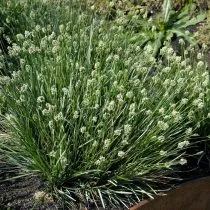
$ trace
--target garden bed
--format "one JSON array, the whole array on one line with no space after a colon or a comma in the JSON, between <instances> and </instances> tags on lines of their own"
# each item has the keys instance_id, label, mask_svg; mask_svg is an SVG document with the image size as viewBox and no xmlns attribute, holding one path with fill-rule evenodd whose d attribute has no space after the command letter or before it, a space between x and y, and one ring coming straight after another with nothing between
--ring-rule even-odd
<instances>
[{"instance_id":1,"label":"garden bed","mask_svg":"<svg viewBox=\"0 0 210 210\"><path fill-rule=\"evenodd\" d=\"M6 164L0 166L0 208L21 209L89 209L111 209L125 209L140 200L150 197L163 190L171 188L179 183L210 175L209 132L210 104L209 73L206 62L210 61L209 52L205 51L209 45L200 43L193 34L199 24L204 22L206 16L200 13L197 5L189 4L177 13L171 8L170 1L164 1L163 12L157 15L141 9L116 8L123 3L110 2L107 6L107 14L100 14L93 5L90 10L85 1L80 4L65 2L51 5L49 1L35 0L29 3L12 1L4 5L6 18L10 13L15 14L17 8L23 12L17 22L10 14L11 19L5 18L4 25L6 34L1 34L2 53L0 57L0 67L3 75L0 79L2 84L1 110L2 116L2 132L0 136L0 153L4 155L1 162ZM15 35L10 35L12 23L19 25L20 29L14 27ZM24 27L26 21L32 23ZM26 174L19 178L21 172ZM43 7L38 7L40 1Z\"/></svg>"}]
</instances>

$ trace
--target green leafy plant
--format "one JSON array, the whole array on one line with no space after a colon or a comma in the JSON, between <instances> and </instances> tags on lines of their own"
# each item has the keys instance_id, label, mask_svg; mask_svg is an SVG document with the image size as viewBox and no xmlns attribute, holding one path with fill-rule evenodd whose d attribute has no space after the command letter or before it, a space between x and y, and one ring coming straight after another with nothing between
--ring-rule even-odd
<instances>
[{"instance_id":1,"label":"green leafy plant","mask_svg":"<svg viewBox=\"0 0 210 210\"><path fill-rule=\"evenodd\" d=\"M172 9L172 0L164 0L162 12L147 19L147 13L144 14L142 19L142 15L132 14L127 16L122 13L118 13L118 17L114 24L116 24L120 19L124 19L124 27L131 28L136 31L135 40L139 40L139 46L143 47L147 44L153 45L154 51L155 58L159 53L159 52L165 41L170 41L174 38L180 37L192 45L195 45L197 42L192 33L190 33L187 29L192 26L196 26L199 23L205 20L206 16L206 13L196 15L196 5L191 3L188 4L182 8L178 12Z\"/></svg>"},{"instance_id":2,"label":"green leafy plant","mask_svg":"<svg viewBox=\"0 0 210 210\"><path fill-rule=\"evenodd\" d=\"M162 12L161 17L156 17L155 22L155 24L151 27L156 27L156 29L154 29L154 55L157 55L162 45L165 40L171 40L174 36L179 37L181 37L186 41L192 44L196 44L196 40L194 39L192 34L188 31L186 31L187 28L191 26L195 26L197 24L201 22L206 18L206 14L200 14L195 17L191 14L196 15L192 13L196 11L195 10L196 6L193 4L189 4L184 7L179 11L177 12L171 9L171 0L165 0L163 4L163 8Z\"/></svg>"}]
</instances>

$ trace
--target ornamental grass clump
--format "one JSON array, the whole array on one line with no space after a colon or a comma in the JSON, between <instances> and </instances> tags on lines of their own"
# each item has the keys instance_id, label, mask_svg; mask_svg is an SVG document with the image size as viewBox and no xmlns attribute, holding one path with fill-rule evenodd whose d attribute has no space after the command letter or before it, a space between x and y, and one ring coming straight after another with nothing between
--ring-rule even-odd
<instances>
[{"instance_id":1,"label":"ornamental grass clump","mask_svg":"<svg viewBox=\"0 0 210 210\"><path fill-rule=\"evenodd\" d=\"M80 202L93 202L99 206L129 206L147 196L151 196L156 193L158 183L164 183L169 180L174 166L180 164L186 164L187 160L184 154L184 149L190 146L189 138L193 132L199 125L199 121L206 117L202 114L205 107L205 98L209 93L208 85L209 77L205 65L202 61L196 65L188 59L176 55L170 46L162 47L161 54L167 62L154 59L152 46L147 45L142 52L136 41L132 40L133 31L128 29L124 31L120 28L106 25L104 21L93 18L84 12L78 14L76 8L70 13L71 21L62 24L55 30L36 27L26 35L20 34L16 35L18 42L13 44L9 51L9 55L19 59L21 65L19 70L13 72L11 78L4 77L4 95L7 106L7 113L3 120L7 137L0 141L0 148L9 163L19 167L23 175L39 174L47 184L52 193L65 201L65 205L74 206Z\"/></svg>"},{"instance_id":2,"label":"ornamental grass clump","mask_svg":"<svg viewBox=\"0 0 210 210\"><path fill-rule=\"evenodd\" d=\"M8 51L7 47L12 45L17 39L15 35L20 33L27 37L29 32L35 28L35 26L37 30L38 28L46 30L53 26L53 30L57 30L61 22L69 20L69 16L70 8L74 8L78 3L75 1L57 0L59 1L49 0L32 0L28 1L22 0L4 0L0 2L0 8L2 8L0 12L0 49L4 55L4 60L5 64L4 68L0 65L0 72L6 75L10 75L11 71L16 69L19 61L13 59L8 55ZM81 2L76 10L85 10L85 5ZM49 24L54 23L51 25Z\"/></svg>"}]
</instances>

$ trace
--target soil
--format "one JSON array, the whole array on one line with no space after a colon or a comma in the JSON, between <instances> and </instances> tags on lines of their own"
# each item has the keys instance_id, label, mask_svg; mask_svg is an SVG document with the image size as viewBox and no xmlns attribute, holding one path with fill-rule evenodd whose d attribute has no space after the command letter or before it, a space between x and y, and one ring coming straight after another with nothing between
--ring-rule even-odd
<instances>
[{"instance_id":1,"label":"soil","mask_svg":"<svg viewBox=\"0 0 210 210\"><path fill-rule=\"evenodd\" d=\"M175 171L177 170L177 176L178 176L184 181L180 181L183 182L188 181L207 176L210 176L210 147L209 142L205 141L205 139L204 138L198 139L196 137L192 137L190 142L192 144L196 142L199 142L195 144L197 145L191 147L186 150L188 164L181 166L181 165L177 168L176 167ZM202 154L198 155L194 155L197 153L201 152L202 150Z\"/></svg>"},{"instance_id":2,"label":"soil","mask_svg":"<svg viewBox=\"0 0 210 210\"><path fill-rule=\"evenodd\" d=\"M68 208L63 208L56 202L50 199L43 201L37 202L35 199L35 194L38 192L45 191L45 185L40 176L23 177L11 180L8 179L18 176L18 170L10 171L8 166L0 164L0 210L67 210ZM80 208L74 209L68 209L69 210L127 210L124 208L107 208L105 209L101 207L97 208L95 206L93 203L89 203L85 206L79 204ZM5 181L6 178L8 181Z\"/></svg>"},{"instance_id":3,"label":"soil","mask_svg":"<svg viewBox=\"0 0 210 210\"><path fill-rule=\"evenodd\" d=\"M3 210L27 210L31 209L38 210L55 210L59 209L58 205L54 202L40 203L36 202L34 196L36 192L41 191L44 189L44 185L39 176L24 177L8 181L4 181L6 177L7 179L15 176L17 174L13 172L8 172L6 165L2 166L1 164L0 171L0 209Z\"/></svg>"}]
</instances>

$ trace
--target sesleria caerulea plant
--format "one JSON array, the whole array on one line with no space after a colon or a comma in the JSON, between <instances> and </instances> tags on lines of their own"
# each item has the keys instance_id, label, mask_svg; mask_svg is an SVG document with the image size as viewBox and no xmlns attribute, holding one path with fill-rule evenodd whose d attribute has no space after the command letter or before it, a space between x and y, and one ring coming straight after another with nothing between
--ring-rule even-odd
<instances>
[{"instance_id":1,"label":"sesleria caerulea plant","mask_svg":"<svg viewBox=\"0 0 210 210\"><path fill-rule=\"evenodd\" d=\"M152 47L148 45L142 51L133 37L133 31L116 26L108 26L104 20L94 18L86 12L81 13L75 8L69 12L70 21L59 25L58 30L53 30L53 27L41 27L37 25L34 29L23 34L17 34L17 43L13 43L8 52L11 57L18 57L21 65L19 70L13 72L11 77L1 77L4 84L3 92L7 106L7 113L3 120L6 132L5 137L0 143L0 147L8 162L20 168L23 174L39 174L48 185L50 190L55 195L64 199L67 206L74 206L79 202L93 201L97 205L105 207L109 205L120 206L127 206L141 199L144 195L151 196L156 192L157 184L169 180L174 165L186 164L187 160L184 154L184 149L190 145L189 138L195 129L199 126L199 122L206 118L203 111L206 105L205 99L209 92L208 86L209 78L204 61L200 61L196 64L188 59L176 55L171 47L167 46L163 47L160 53L166 61L154 59Z\"/></svg>"},{"instance_id":2,"label":"sesleria caerulea plant","mask_svg":"<svg viewBox=\"0 0 210 210\"><path fill-rule=\"evenodd\" d=\"M69 20L69 16L68 16L70 8L74 8L78 3L73 0L68 1L64 0L60 0L56 1L52 0L32 0L28 1L24 0L10 0L4 1L4 0L0 2L0 8L2 8L0 12L0 49L4 55L4 62L7 64L4 67L0 66L0 72L6 75L10 75L11 71L15 70L18 64L19 65L18 61L13 58L13 61L9 55L8 57L8 52L7 47L11 45L16 39L15 35L19 33L25 34L26 38L29 30L30 32L35 26L44 27L53 27L54 30L58 30L58 26L62 23L59 21L65 21ZM86 5L81 2L77 7L77 9L83 11ZM52 26L50 24L53 22Z\"/></svg>"}]
</instances>

